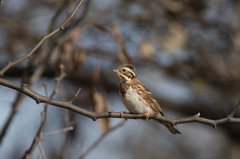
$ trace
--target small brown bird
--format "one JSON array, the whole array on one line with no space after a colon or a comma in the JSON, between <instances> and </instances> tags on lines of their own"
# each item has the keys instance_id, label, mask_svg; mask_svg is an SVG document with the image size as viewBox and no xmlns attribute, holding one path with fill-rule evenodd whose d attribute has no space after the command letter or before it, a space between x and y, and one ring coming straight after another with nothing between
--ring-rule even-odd
<instances>
[{"instance_id":1,"label":"small brown bird","mask_svg":"<svg viewBox=\"0 0 240 159\"><path fill-rule=\"evenodd\" d=\"M135 68L133 65L129 64L122 64L124 65L120 65L117 69L113 70L117 75L119 79L119 93L123 103L128 110L132 113L145 113L146 117L147 117L151 114L158 113L162 115L163 117L163 113L161 108L159 104L156 99L152 96L151 92L139 81L135 73ZM170 132L174 134L180 134L180 133L175 127L168 123L163 122L159 122L162 124L167 127Z\"/></svg>"}]
</instances>

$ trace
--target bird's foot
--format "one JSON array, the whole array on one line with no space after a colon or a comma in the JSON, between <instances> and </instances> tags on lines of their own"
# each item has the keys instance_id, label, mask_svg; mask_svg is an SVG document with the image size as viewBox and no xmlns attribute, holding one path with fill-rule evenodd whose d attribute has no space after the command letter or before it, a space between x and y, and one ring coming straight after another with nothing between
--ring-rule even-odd
<instances>
[{"instance_id":1,"label":"bird's foot","mask_svg":"<svg viewBox=\"0 0 240 159\"><path fill-rule=\"evenodd\" d=\"M120 114L121 119L122 118L124 114L124 111L121 111Z\"/></svg>"},{"instance_id":2,"label":"bird's foot","mask_svg":"<svg viewBox=\"0 0 240 159\"><path fill-rule=\"evenodd\" d=\"M145 113L146 120L148 120L150 116L151 115L156 113L153 112L149 112Z\"/></svg>"}]
</instances>

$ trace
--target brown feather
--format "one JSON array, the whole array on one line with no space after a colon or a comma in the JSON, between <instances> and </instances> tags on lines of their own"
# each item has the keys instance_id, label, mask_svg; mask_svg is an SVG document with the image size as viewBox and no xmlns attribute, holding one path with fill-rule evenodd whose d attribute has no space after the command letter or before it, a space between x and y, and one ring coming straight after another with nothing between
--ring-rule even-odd
<instances>
[{"instance_id":1,"label":"brown feather","mask_svg":"<svg viewBox=\"0 0 240 159\"><path fill-rule=\"evenodd\" d=\"M128 89L129 89L130 85L129 83L125 82L120 82L118 86L119 88L119 92L123 97Z\"/></svg>"},{"instance_id":2,"label":"brown feather","mask_svg":"<svg viewBox=\"0 0 240 159\"><path fill-rule=\"evenodd\" d=\"M139 93L142 97L148 104L147 106L152 107L150 108L154 111L152 112L160 113L162 116L163 114L160 104L157 101L152 95L150 91L140 82L136 76L131 80L132 86L133 84L134 89L137 89Z\"/></svg>"}]
</instances>

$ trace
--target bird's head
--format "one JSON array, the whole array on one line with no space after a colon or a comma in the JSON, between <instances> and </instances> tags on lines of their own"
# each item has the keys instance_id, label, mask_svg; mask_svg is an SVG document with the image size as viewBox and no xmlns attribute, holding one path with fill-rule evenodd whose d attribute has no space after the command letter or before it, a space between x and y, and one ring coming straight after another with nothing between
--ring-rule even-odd
<instances>
[{"instance_id":1,"label":"bird's head","mask_svg":"<svg viewBox=\"0 0 240 159\"><path fill-rule=\"evenodd\" d=\"M120 81L120 82L124 82L132 80L135 76L136 77L135 71L135 67L133 65L129 64L122 64L124 65L119 65L121 66L117 67L117 69L113 70L117 75Z\"/></svg>"}]
</instances>

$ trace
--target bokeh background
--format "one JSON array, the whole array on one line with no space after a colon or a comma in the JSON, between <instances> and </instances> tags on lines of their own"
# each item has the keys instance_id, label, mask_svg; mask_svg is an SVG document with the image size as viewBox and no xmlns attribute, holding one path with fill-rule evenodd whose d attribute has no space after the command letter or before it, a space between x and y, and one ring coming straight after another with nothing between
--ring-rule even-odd
<instances>
[{"instance_id":1,"label":"bokeh background","mask_svg":"<svg viewBox=\"0 0 240 159\"><path fill-rule=\"evenodd\" d=\"M43 84L47 85L50 93L54 86L54 79L59 73L59 64L64 64L68 76L61 82L61 92L54 98L65 101L72 99L80 87L81 89L79 96L73 103L83 108L97 112L108 111L127 111L120 100L117 87L118 79L112 70L122 63L133 63L136 67L136 72L139 78L151 91L161 105L166 116L172 118L178 118L191 116L200 112L202 117L213 119L217 119L225 117L232 112L240 97L240 1L234 0L154 0L150 1L140 0L85 0L70 25L45 42L34 54L31 58L17 65L6 72L3 78L19 83L27 83L31 89L45 96ZM155 122L129 119L124 125L109 133L105 137L95 148L85 155L86 159L97 158L101 159L110 158L142 159L146 158L185 159L189 158L204 159L237 159L240 155L240 129L239 124L224 124L215 129L209 126L197 123L181 124L176 127L183 133L179 135L172 135L161 125ZM20 58L33 48L42 37L59 26L67 18L78 2L74 0L5 0L0 5L0 68L4 67L9 60L13 61ZM119 124L123 119L109 119L96 122L83 116L54 106L49 106L46 125L44 129L45 133L64 128L70 125L74 126L74 130L69 132L46 136L40 144L48 158L66 158L73 159L78 158L100 137L113 126ZM9 159L20 158L29 147L41 122L41 113L43 106L11 89L0 86L0 131L1 135L0 152L0 158ZM5 134L2 136L3 129L11 114L13 115ZM38 147L34 154L33 158L43 158Z\"/></svg>"}]
</instances>

